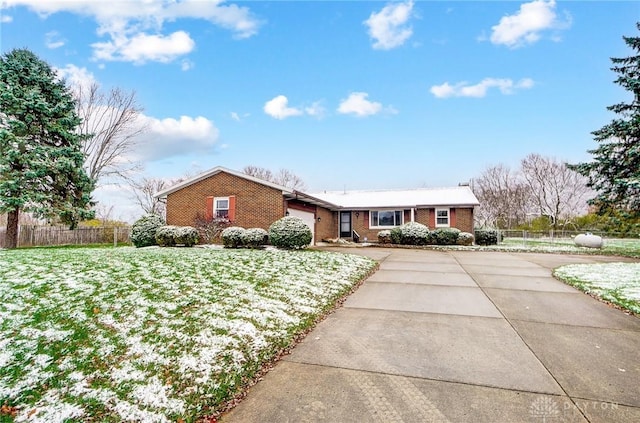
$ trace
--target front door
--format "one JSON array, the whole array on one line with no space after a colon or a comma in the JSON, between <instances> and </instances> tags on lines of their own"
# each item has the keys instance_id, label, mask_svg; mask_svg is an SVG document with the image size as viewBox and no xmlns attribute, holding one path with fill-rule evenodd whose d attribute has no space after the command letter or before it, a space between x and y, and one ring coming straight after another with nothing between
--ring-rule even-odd
<instances>
[{"instance_id":1,"label":"front door","mask_svg":"<svg viewBox=\"0 0 640 423\"><path fill-rule=\"evenodd\" d=\"M351 237L352 233L351 212L342 212L341 210L340 215L340 236L341 238L346 237Z\"/></svg>"}]
</instances>

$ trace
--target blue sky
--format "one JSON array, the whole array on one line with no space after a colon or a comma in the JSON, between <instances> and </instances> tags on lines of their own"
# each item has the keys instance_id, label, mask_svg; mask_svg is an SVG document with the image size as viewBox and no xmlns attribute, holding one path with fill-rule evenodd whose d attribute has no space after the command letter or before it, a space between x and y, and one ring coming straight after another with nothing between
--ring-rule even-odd
<instances>
[{"instance_id":1,"label":"blue sky","mask_svg":"<svg viewBox=\"0 0 640 423\"><path fill-rule=\"evenodd\" d=\"M559 2L539 0L530 2L358 1L322 1L222 2L199 0L168 1L4 0L1 7L1 52L26 46L73 81L97 81L105 90L113 86L135 91L149 129L132 155L145 165L140 175L173 178L221 165L238 170L248 165L290 170L304 178L309 192L328 190L451 186L477 176L487 167L501 163L514 167L530 152L574 162L590 159L587 150L596 146L590 133L614 117L605 107L629 98L615 83L609 58L629 55L621 36L638 35L635 23L640 20L640 2ZM94 196L105 205L116 205L114 216L128 221L140 214L125 188L104 182Z\"/></svg>"}]
</instances>

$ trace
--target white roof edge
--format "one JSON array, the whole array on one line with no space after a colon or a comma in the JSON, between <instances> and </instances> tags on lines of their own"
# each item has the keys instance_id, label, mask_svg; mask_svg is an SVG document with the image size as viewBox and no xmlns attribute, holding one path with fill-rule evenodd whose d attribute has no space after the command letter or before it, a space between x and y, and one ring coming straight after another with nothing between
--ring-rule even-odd
<instances>
[{"instance_id":1,"label":"white roof edge","mask_svg":"<svg viewBox=\"0 0 640 423\"><path fill-rule=\"evenodd\" d=\"M221 166L217 166L168 188L157 192L154 196L154 198L162 198L183 188L221 172L227 173L241 178L273 188L282 191L283 194L288 194L293 193L293 190L287 187L277 184L258 178L236 171Z\"/></svg>"},{"instance_id":2,"label":"white roof edge","mask_svg":"<svg viewBox=\"0 0 640 423\"><path fill-rule=\"evenodd\" d=\"M400 209L408 209L413 208L417 209L432 208L453 208L474 207L479 206L479 203L460 203L456 204L452 203L453 204L424 204L414 205L404 204L396 205L374 206L340 206L337 208L344 210L365 210Z\"/></svg>"}]
</instances>

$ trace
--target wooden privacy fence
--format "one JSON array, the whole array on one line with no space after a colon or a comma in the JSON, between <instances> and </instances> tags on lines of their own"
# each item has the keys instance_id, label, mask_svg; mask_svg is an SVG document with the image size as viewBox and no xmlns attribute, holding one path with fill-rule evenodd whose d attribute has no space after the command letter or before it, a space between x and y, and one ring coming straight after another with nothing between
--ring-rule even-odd
<instances>
[{"instance_id":1,"label":"wooden privacy fence","mask_svg":"<svg viewBox=\"0 0 640 423\"><path fill-rule=\"evenodd\" d=\"M21 225L19 228L18 243L18 247L39 246L70 245L103 244L110 243L116 244L119 243L130 243L130 227L83 227L71 230L65 227ZM5 234L7 228L0 228L0 248L4 248L6 239Z\"/></svg>"}]
</instances>

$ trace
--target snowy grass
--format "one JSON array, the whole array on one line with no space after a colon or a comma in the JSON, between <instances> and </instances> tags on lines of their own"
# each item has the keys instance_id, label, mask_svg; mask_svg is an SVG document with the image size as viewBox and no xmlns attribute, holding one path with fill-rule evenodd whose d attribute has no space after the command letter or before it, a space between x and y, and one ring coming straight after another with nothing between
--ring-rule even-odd
<instances>
[{"instance_id":1,"label":"snowy grass","mask_svg":"<svg viewBox=\"0 0 640 423\"><path fill-rule=\"evenodd\" d=\"M567 283L587 293L594 295L621 307L634 313L640 314L640 263L601 263L597 264L578 264L562 266L554 270L554 276Z\"/></svg>"},{"instance_id":2,"label":"snowy grass","mask_svg":"<svg viewBox=\"0 0 640 423\"><path fill-rule=\"evenodd\" d=\"M525 251L538 252L552 252L578 254L607 255L613 255L640 258L640 239L605 239L603 249L598 249L576 246L572 238L547 238L535 239L513 238L510 237L503 240L498 246L486 247L495 250Z\"/></svg>"},{"instance_id":3,"label":"snowy grass","mask_svg":"<svg viewBox=\"0 0 640 423\"><path fill-rule=\"evenodd\" d=\"M371 245L376 247L389 248L404 248L427 249L449 251L496 251L519 252L556 253L573 254L596 255L621 256L636 258L640 258L640 239L605 239L603 248L599 249L576 246L573 240L569 238L546 238L530 239L510 237L505 239L497 245L482 246L478 245L463 246L457 245L439 245L413 246L377 243ZM357 246L365 246L365 244L357 244Z\"/></svg>"},{"instance_id":4,"label":"snowy grass","mask_svg":"<svg viewBox=\"0 0 640 423\"><path fill-rule=\"evenodd\" d=\"M374 269L376 263L364 257L313 251L129 248L46 248L0 252L0 422L61 422L65 421L102 422L136 421L144 422L193 421L214 413L256 376L264 365L289 346L358 282Z\"/></svg>"}]
</instances>

